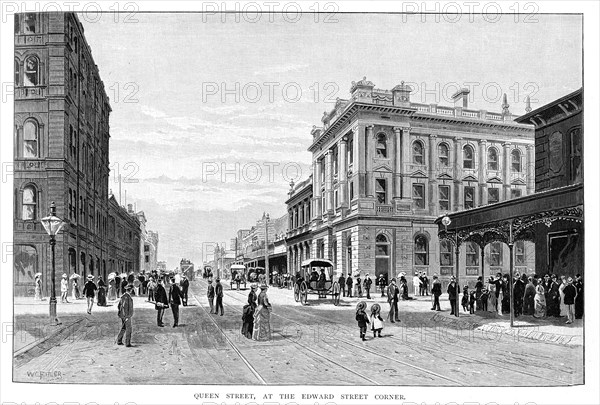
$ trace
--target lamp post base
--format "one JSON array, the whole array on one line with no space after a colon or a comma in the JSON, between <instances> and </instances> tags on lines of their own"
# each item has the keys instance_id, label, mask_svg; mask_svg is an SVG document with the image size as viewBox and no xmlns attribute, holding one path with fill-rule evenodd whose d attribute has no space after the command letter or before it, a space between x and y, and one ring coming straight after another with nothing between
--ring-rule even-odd
<instances>
[{"instance_id":1,"label":"lamp post base","mask_svg":"<svg viewBox=\"0 0 600 405\"><path fill-rule=\"evenodd\" d=\"M51 297L50 300L50 308L49 313L50 325L55 326L61 325L62 324L59 320L57 316L57 302L56 297Z\"/></svg>"}]
</instances>

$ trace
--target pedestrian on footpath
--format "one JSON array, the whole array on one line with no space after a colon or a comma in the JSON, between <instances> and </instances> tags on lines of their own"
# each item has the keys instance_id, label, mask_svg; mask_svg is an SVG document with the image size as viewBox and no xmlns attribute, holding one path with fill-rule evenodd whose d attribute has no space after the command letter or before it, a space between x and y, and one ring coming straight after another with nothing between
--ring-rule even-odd
<instances>
[{"instance_id":1,"label":"pedestrian on footpath","mask_svg":"<svg viewBox=\"0 0 600 405\"><path fill-rule=\"evenodd\" d=\"M256 289L256 285L251 286L251 291L248 296L248 303L243 307L242 322L242 329L241 331L242 335L248 339L252 339L254 320L254 315L257 304L256 303L257 296L254 292Z\"/></svg>"},{"instance_id":2,"label":"pedestrian on footpath","mask_svg":"<svg viewBox=\"0 0 600 405\"><path fill-rule=\"evenodd\" d=\"M535 311L535 304L536 288L533 282L533 277L528 277L527 280L528 282L525 288L524 294L523 315L534 315Z\"/></svg>"},{"instance_id":3,"label":"pedestrian on footpath","mask_svg":"<svg viewBox=\"0 0 600 405\"><path fill-rule=\"evenodd\" d=\"M451 305L451 315L459 316L459 311L457 305L457 299L456 284L455 277L451 276L450 282L447 288L448 297Z\"/></svg>"},{"instance_id":4,"label":"pedestrian on footpath","mask_svg":"<svg viewBox=\"0 0 600 405\"><path fill-rule=\"evenodd\" d=\"M272 307L268 299L267 293L268 286L263 283L260 287L261 291L257 299L258 306L255 311L254 316L253 332L252 339L258 341L271 341L270 314L272 311Z\"/></svg>"},{"instance_id":5,"label":"pedestrian on footpath","mask_svg":"<svg viewBox=\"0 0 600 405\"><path fill-rule=\"evenodd\" d=\"M215 288L212 284L212 279L208 279L207 297L209 304L210 308L210 312L211 314L215 313L214 309Z\"/></svg>"},{"instance_id":6,"label":"pedestrian on footpath","mask_svg":"<svg viewBox=\"0 0 600 405\"><path fill-rule=\"evenodd\" d=\"M418 296L421 289L422 284L422 280L420 279L419 274L415 272L413 278L413 293L416 298L417 294Z\"/></svg>"},{"instance_id":7,"label":"pedestrian on footpath","mask_svg":"<svg viewBox=\"0 0 600 405\"><path fill-rule=\"evenodd\" d=\"M125 343L126 347L132 347L131 343L132 329L132 318L134 313L134 309L133 300L130 294L134 287L129 283L125 288L125 292L122 296L118 305L118 315L122 322L122 326L120 331L117 337L117 345L123 345L123 338L125 335Z\"/></svg>"},{"instance_id":8,"label":"pedestrian on footpath","mask_svg":"<svg viewBox=\"0 0 600 405\"><path fill-rule=\"evenodd\" d=\"M168 299L171 307L174 319L173 328L178 327L179 321L179 307L181 304L181 291L179 285L175 281L174 276L171 280L171 286L170 286Z\"/></svg>"},{"instance_id":9,"label":"pedestrian on footpath","mask_svg":"<svg viewBox=\"0 0 600 405\"><path fill-rule=\"evenodd\" d=\"M39 301L43 300L42 299L42 289L41 274L39 273L35 275L35 293L34 300Z\"/></svg>"},{"instance_id":10,"label":"pedestrian on footpath","mask_svg":"<svg viewBox=\"0 0 600 405\"><path fill-rule=\"evenodd\" d=\"M371 287L372 285L372 281L368 273L365 276L364 283L363 281L364 288L366 292L367 299L371 299L370 292Z\"/></svg>"},{"instance_id":11,"label":"pedestrian on footpath","mask_svg":"<svg viewBox=\"0 0 600 405\"><path fill-rule=\"evenodd\" d=\"M356 277L356 281L355 285L357 290L357 296L360 298L362 298L363 294L361 281L360 274L359 272Z\"/></svg>"},{"instance_id":12,"label":"pedestrian on footpath","mask_svg":"<svg viewBox=\"0 0 600 405\"><path fill-rule=\"evenodd\" d=\"M465 285L463 288L463 295L461 300L461 304L464 312L469 312L469 292L468 285Z\"/></svg>"},{"instance_id":13,"label":"pedestrian on footpath","mask_svg":"<svg viewBox=\"0 0 600 405\"><path fill-rule=\"evenodd\" d=\"M365 312L366 306L366 302L362 301L357 304L357 305L355 318L358 324L360 335L361 341L366 341L366 336L367 326L370 322L368 317Z\"/></svg>"},{"instance_id":14,"label":"pedestrian on footpath","mask_svg":"<svg viewBox=\"0 0 600 405\"><path fill-rule=\"evenodd\" d=\"M353 285L353 281L352 277L350 273L349 272L346 280L346 284L348 292L348 297L352 298L353 296L352 291Z\"/></svg>"},{"instance_id":15,"label":"pedestrian on footpath","mask_svg":"<svg viewBox=\"0 0 600 405\"><path fill-rule=\"evenodd\" d=\"M111 278L109 278L108 285L109 283L108 294L108 300L112 301L116 300L115 277Z\"/></svg>"},{"instance_id":16,"label":"pedestrian on footpath","mask_svg":"<svg viewBox=\"0 0 600 405\"><path fill-rule=\"evenodd\" d=\"M215 314L216 314L220 311L220 316L223 316L224 312L223 303L223 288L220 282L220 278L216 279L215 293L216 299L216 303Z\"/></svg>"},{"instance_id":17,"label":"pedestrian on footpath","mask_svg":"<svg viewBox=\"0 0 600 405\"><path fill-rule=\"evenodd\" d=\"M437 274L434 274L433 277L432 287L433 303L431 310L441 311L440 305L439 298L442 294L442 286L441 282L438 278Z\"/></svg>"},{"instance_id":18,"label":"pedestrian on footpath","mask_svg":"<svg viewBox=\"0 0 600 405\"><path fill-rule=\"evenodd\" d=\"M106 290L105 288L106 286L102 278L99 275L98 288L97 305L100 306L106 307L107 306L106 297Z\"/></svg>"},{"instance_id":19,"label":"pedestrian on footpath","mask_svg":"<svg viewBox=\"0 0 600 405\"><path fill-rule=\"evenodd\" d=\"M68 298L67 300L68 292L68 283L67 274L63 273L61 281L61 303L69 303Z\"/></svg>"},{"instance_id":20,"label":"pedestrian on footpath","mask_svg":"<svg viewBox=\"0 0 600 405\"><path fill-rule=\"evenodd\" d=\"M86 297L87 301L87 314L91 314L95 296L95 292L97 288L96 284L93 282L94 276L90 274L90 275L87 276L87 281L85 285L84 284L83 295Z\"/></svg>"},{"instance_id":21,"label":"pedestrian on footpath","mask_svg":"<svg viewBox=\"0 0 600 405\"><path fill-rule=\"evenodd\" d=\"M568 277L566 281L566 285L563 290L564 296L564 304L566 307L566 311L567 319L566 324L570 324L574 322L575 316L575 302L577 294L577 288L573 285L573 281L572 277Z\"/></svg>"},{"instance_id":22,"label":"pedestrian on footpath","mask_svg":"<svg viewBox=\"0 0 600 405\"><path fill-rule=\"evenodd\" d=\"M584 312L584 285L583 280L580 274L577 274L575 279L574 286L576 287L577 293L575 304L575 319L582 319Z\"/></svg>"},{"instance_id":23,"label":"pedestrian on footpath","mask_svg":"<svg viewBox=\"0 0 600 405\"><path fill-rule=\"evenodd\" d=\"M381 297L385 297L385 291L387 284L386 278L381 273L377 281L378 286L380 289L381 293Z\"/></svg>"},{"instance_id":24,"label":"pedestrian on footpath","mask_svg":"<svg viewBox=\"0 0 600 405\"><path fill-rule=\"evenodd\" d=\"M390 306L390 310L388 315L388 319L389 319L391 323L395 323L395 321L400 321L398 315L398 302L399 290L396 284L396 279L392 278L391 282L387 290L387 299Z\"/></svg>"},{"instance_id":25,"label":"pedestrian on footpath","mask_svg":"<svg viewBox=\"0 0 600 405\"><path fill-rule=\"evenodd\" d=\"M72 298L75 302L78 298L79 300L80 294L78 285L78 281L77 277L73 277L72 280Z\"/></svg>"},{"instance_id":26,"label":"pedestrian on footpath","mask_svg":"<svg viewBox=\"0 0 600 405\"><path fill-rule=\"evenodd\" d=\"M554 273L551 277L552 281L550 291L550 298L547 304L549 312L549 316L559 317L561 316L560 311L560 284L556 275Z\"/></svg>"},{"instance_id":27,"label":"pedestrian on footpath","mask_svg":"<svg viewBox=\"0 0 600 405\"><path fill-rule=\"evenodd\" d=\"M169 305L169 302L166 291L164 287L164 279L158 279L158 281L154 295L155 301L155 309L157 312L157 326L164 327L163 318L165 310Z\"/></svg>"},{"instance_id":28,"label":"pedestrian on footpath","mask_svg":"<svg viewBox=\"0 0 600 405\"><path fill-rule=\"evenodd\" d=\"M183 306L187 306L188 304L188 299L189 281L187 278L186 274L182 275L181 283L180 281L181 286L182 302Z\"/></svg>"},{"instance_id":29,"label":"pedestrian on footpath","mask_svg":"<svg viewBox=\"0 0 600 405\"><path fill-rule=\"evenodd\" d=\"M339 283L342 295L344 298L346 295L346 280L343 274L343 272L339 278L338 283Z\"/></svg>"},{"instance_id":30,"label":"pedestrian on footpath","mask_svg":"<svg viewBox=\"0 0 600 405\"><path fill-rule=\"evenodd\" d=\"M371 325L371 329L373 333L374 339L378 335L381 339L381 332L384 326L384 322L380 314L381 310L381 306L378 304L373 304L371 307L371 315L370 319Z\"/></svg>"},{"instance_id":31,"label":"pedestrian on footpath","mask_svg":"<svg viewBox=\"0 0 600 405\"><path fill-rule=\"evenodd\" d=\"M148 293L148 297L147 301L150 302L154 302L155 300L154 295L155 297L155 291L157 287L157 283L153 277L150 277L148 281L147 287Z\"/></svg>"}]
</instances>

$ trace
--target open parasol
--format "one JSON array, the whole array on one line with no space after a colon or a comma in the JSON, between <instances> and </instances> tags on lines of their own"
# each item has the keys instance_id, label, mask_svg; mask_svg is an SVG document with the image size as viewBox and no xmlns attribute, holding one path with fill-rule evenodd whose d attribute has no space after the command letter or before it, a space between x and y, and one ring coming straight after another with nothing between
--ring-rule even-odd
<instances>
[{"instance_id":1,"label":"open parasol","mask_svg":"<svg viewBox=\"0 0 600 405\"><path fill-rule=\"evenodd\" d=\"M73 279L78 279L82 276L78 275L80 274L74 273L70 276L71 281Z\"/></svg>"},{"instance_id":2,"label":"open parasol","mask_svg":"<svg viewBox=\"0 0 600 405\"><path fill-rule=\"evenodd\" d=\"M39 272L35 274L35 277L40 277L43 275L41 274L43 273Z\"/></svg>"},{"instance_id":3,"label":"open parasol","mask_svg":"<svg viewBox=\"0 0 600 405\"><path fill-rule=\"evenodd\" d=\"M109 281L115 279L116 275L116 273L115 272L111 272L108 276L108 279Z\"/></svg>"}]
</instances>

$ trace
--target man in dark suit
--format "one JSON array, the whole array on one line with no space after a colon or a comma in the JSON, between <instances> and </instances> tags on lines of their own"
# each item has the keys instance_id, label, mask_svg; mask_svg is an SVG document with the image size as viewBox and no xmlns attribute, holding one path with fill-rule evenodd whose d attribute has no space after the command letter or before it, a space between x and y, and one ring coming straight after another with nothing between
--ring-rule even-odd
<instances>
[{"instance_id":1,"label":"man in dark suit","mask_svg":"<svg viewBox=\"0 0 600 405\"><path fill-rule=\"evenodd\" d=\"M398 308L399 290L396 284L396 279L393 277L387 289L387 299L390 306L390 311L388 317L391 323L395 323L395 321L400 321L398 315Z\"/></svg>"},{"instance_id":2,"label":"man in dark suit","mask_svg":"<svg viewBox=\"0 0 600 405\"><path fill-rule=\"evenodd\" d=\"M179 322L179 307L181 304L181 291L179 285L176 283L174 278L171 278L171 284L168 295L169 303L171 307L174 319L173 328L177 327Z\"/></svg>"},{"instance_id":3,"label":"man in dark suit","mask_svg":"<svg viewBox=\"0 0 600 405\"><path fill-rule=\"evenodd\" d=\"M134 313L133 300L130 295L134 285L128 284L125 288L125 293L121 297L120 301L118 305L118 315L122 322L122 326L117 338L117 345L123 345L123 338L125 335L125 341L126 347L132 347L131 343L132 329L132 318Z\"/></svg>"},{"instance_id":4,"label":"man in dark suit","mask_svg":"<svg viewBox=\"0 0 600 405\"><path fill-rule=\"evenodd\" d=\"M381 297L384 297L385 295L385 290L387 285L387 281L383 274L380 274L380 275L376 282L381 291Z\"/></svg>"},{"instance_id":5,"label":"man in dark suit","mask_svg":"<svg viewBox=\"0 0 600 405\"><path fill-rule=\"evenodd\" d=\"M582 278L580 274L577 274L574 285L575 285L577 294L575 301L575 318L580 320L583 316L584 312L584 286Z\"/></svg>"},{"instance_id":6,"label":"man in dark suit","mask_svg":"<svg viewBox=\"0 0 600 405\"><path fill-rule=\"evenodd\" d=\"M349 273L346 280L346 284L348 292L348 297L352 298L352 294L353 280L350 273Z\"/></svg>"},{"instance_id":7,"label":"man in dark suit","mask_svg":"<svg viewBox=\"0 0 600 405\"><path fill-rule=\"evenodd\" d=\"M208 279L207 297L210 307L210 314L214 313L214 307L215 289L213 285L212 284L212 279Z\"/></svg>"},{"instance_id":8,"label":"man in dark suit","mask_svg":"<svg viewBox=\"0 0 600 405\"><path fill-rule=\"evenodd\" d=\"M451 306L451 315L459 316L457 305L457 298L458 298L456 289L457 287L454 276L452 276L450 280L450 282L447 289L448 296Z\"/></svg>"},{"instance_id":9,"label":"man in dark suit","mask_svg":"<svg viewBox=\"0 0 600 405\"><path fill-rule=\"evenodd\" d=\"M340 286L341 292L343 295L344 298L346 295L346 281L344 276L343 273L342 273L338 281Z\"/></svg>"},{"instance_id":10,"label":"man in dark suit","mask_svg":"<svg viewBox=\"0 0 600 405\"><path fill-rule=\"evenodd\" d=\"M560 310L560 285L558 281L558 278L556 274L551 275L552 282L550 286L549 301L547 301L548 312L549 312L548 316L561 317Z\"/></svg>"},{"instance_id":11,"label":"man in dark suit","mask_svg":"<svg viewBox=\"0 0 600 405\"><path fill-rule=\"evenodd\" d=\"M184 274L183 273L181 283L181 288L182 300L183 306L187 306L188 304L188 298L189 280L188 280L186 275Z\"/></svg>"},{"instance_id":12,"label":"man in dark suit","mask_svg":"<svg viewBox=\"0 0 600 405\"><path fill-rule=\"evenodd\" d=\"M442 285L438 278L437 274L433 275L432 289L431 289L434 300L433 303L431 310L441 311L440 305L439 298L442 294Z\"/></svg>"},{"instance_id":13,"label":"man in dark suit","mask_svg":"<svg viewBox=\"0 0 600 405\"><path fill-rule=\"evenodd\" d=\"M367 298L367 299L371 299L370 292L371 287L372 285L372 281L368 273L367 273L363 282L364 288L366 292Z\"/></svg>"},{"instance_id":14,"label":"man in dark suit","mask_svg":"<svg viewBox=\"0 0 600 405\"><path fill-rule=\"evenodd\" d=\"M222 299L223 301L223 288L220 282L220 278L217 278L216 281L215 291L216 299L216 305L215 314L216 314L220 311L220 316L223 316L224 311L223 306Z\"/></svg>"},{"instance_id":15,"label":"man in dark suit","mask_svg":"<svg viewBox=\"0 0 600 405\"><path fill-rule=\"evenodd\" d=\"M155 303L155 308L157 311L157 326L164 327L163 318L164 313L169 304L169 302L166 291L164 287L164 279L162 278L157 279L157 284L154 295Z\"/></svg>"}]
</instances>

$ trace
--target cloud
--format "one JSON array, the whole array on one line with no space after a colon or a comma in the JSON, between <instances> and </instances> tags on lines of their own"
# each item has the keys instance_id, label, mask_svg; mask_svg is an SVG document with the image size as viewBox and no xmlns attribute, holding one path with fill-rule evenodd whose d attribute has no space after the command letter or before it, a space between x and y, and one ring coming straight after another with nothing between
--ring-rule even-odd
<instances>
[{"instance_id":1,"label":"cloud","mask_svg":"<svg viewBox=\"0 0 600 405\"><path fill-rule=\"evenodd\" d=\"M283 73L292 72L296 72L301 71L305 69L310 65L307 64L284 64L286 65L281 65L266 67L261 70L254 72L254 75L271 74Z\"/></svg>"},{"instance_id":2,"label":"cloud","mask_svg":"<svg viewBox=\"0 0 600 405\"><path fill-rule=\"evenodd\" d=\"M153 107L147 105L143 105L140 107L142 113L153 118L154 118L158 119L167 117L166 113Z\"/></svg>"}]
</instances>

